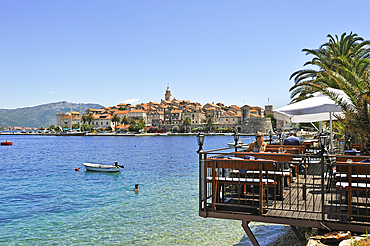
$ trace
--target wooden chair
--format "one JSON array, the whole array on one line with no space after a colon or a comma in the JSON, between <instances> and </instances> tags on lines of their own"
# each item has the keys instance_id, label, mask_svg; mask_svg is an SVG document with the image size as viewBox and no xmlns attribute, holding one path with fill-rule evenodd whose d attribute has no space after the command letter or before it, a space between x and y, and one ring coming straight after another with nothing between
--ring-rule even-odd
<instances>
[{"instance_id":1,"label":"wooden chair","mask_svg":"<svg viewBox=\"0 0 370 246\"><path fill-rule=\"evenodd\" d=\"M341 161L342 157L338 158L337 159L336 164L335 181L336 189L340 189L340 190L344 189L346 191L345 200L348 205L350 215L352 212L352 191L367 191L370 187L370 163L354 162L350 163L346 161ZM352 158L343 157L347 160Z\"/></svg>"},{"instance_id":2,"label":"wooden chair","mask_svg":"<svg viewBox=\"0 0 370 246\"><path fill-rule=\"evenodd\" d=\"M220 203L220 187L226 184L242 185L244 189L244 194L246 194L246 188L251 185L259 187L259 196L260 208L264 207L264 189L267 187L276 186L279 182L271 178L272 172L278 172L276 162L269 160L257 160L235 159L207 158L207 167L212 169L211 176L207 176L207 182L212 182L212 195L213 209L216 209L216 203ZM220 169L239 170L241 174L239 177L225 177L221 175L218 175Z\"/></svg>"}]
</instances>

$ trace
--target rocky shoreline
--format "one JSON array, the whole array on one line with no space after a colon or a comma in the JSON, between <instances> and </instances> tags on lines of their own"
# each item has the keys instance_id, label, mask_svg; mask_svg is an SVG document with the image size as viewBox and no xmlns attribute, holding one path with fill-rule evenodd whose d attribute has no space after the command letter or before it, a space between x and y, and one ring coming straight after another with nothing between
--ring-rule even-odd
<instances>
[{"instance_id":1,"label":"rocky shoreline","mask_svg":"<svg viewBox=\"0 0 370 246\"><path fill-rule=\"evenodd\" d=\"M305 242L300 242L298 238L295 234L291 228L285 233L275 241L266 246L288 246L286 245L293 246L331 246L336 245L340 246L363 245L370 245L370 239L367 239L368 236L364 235L357 236L355 233L347 232L352 236L348 239L343 239L338 241L334 243L327 244L320 241L316 236L321 236L328 232L327 231L321 230L312 230L311 228L301 227L297 227L298 230L305 239ZM363 244L354 244L355 242L363 239Z\"/></svg>"}]
</instances>

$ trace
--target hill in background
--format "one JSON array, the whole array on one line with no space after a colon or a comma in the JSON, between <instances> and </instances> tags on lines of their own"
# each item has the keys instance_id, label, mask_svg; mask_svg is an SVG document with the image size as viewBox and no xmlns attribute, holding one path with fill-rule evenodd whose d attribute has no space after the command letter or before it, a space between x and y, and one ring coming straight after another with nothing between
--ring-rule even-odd
<instances>
[{"instance_id":1,"label":"hill in background","mask_svg":"<svg viewBox=\"0 0 370 246\"><path fill-rule=\"evenodd\" d=\"M56 125L56 113L65 113L71 110L71 103L64 101L62 102L50 103L32 107L19 108L15 109L0 109L0 126L10 126L33 127L42 127L47 128L51 125ZM84 114L88 108L99 109L103 107L102 105L89 103L89 104L81 103L81 114ZM72 111L80 111L80 103L72 103Z\"/></svg>"}]
</instances>

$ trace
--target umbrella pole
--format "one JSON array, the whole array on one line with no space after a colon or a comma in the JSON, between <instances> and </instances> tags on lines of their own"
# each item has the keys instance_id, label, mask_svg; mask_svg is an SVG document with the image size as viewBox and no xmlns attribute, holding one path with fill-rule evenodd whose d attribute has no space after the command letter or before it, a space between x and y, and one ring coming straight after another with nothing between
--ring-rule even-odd
<instances>
[{"instance_id":1,"label":"umbrella pole","mask_svg":"<svg viewBox=\"0 0 370 246\"><path fill-rule=\"evenodd\" d=\"M332 155L333 151L333 133L332 118L332 112L328 113L331 115L329 116L330 122L330 152Z\"/></svg>"}]
</instances>

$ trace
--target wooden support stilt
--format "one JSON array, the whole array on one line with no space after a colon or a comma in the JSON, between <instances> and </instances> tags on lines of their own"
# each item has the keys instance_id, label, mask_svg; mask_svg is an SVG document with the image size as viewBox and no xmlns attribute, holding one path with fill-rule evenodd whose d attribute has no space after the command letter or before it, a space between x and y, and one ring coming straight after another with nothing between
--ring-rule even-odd
<instances>
[{"instance_id":1,"label":"wooden support stilt","mask_svg":"<svg viewBox=\"0 0 370 246\"><path fill-rule=\"evenodd\" d=\"M290 226L297 237L298 237L299 241L303 243L304 241L305 243L305 240L297 229L296 226L292 225L290 225Z\"/></svg>"},{"instance_id":2,"label":"wooden support stilt","mask_svg":"<svg viewBox=\"0 0 370 246\"><path fill-rule=\"evenodd\" d=\"M247 235L251 242L252 242L253 246L260 246L260 245L248 225L249 223L249 221L247 221L243 220L242 222L242 226Z\"/></svg>"}]
</instances>

